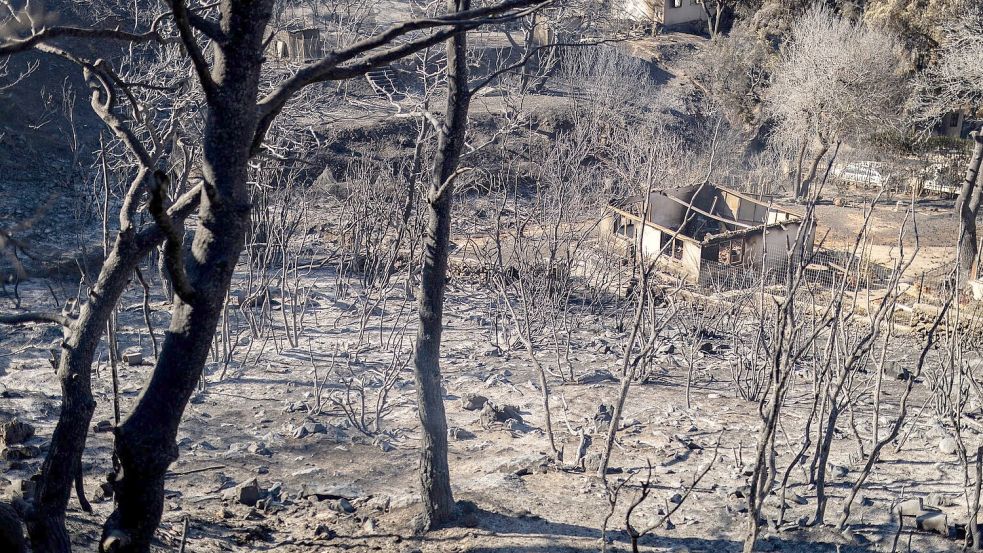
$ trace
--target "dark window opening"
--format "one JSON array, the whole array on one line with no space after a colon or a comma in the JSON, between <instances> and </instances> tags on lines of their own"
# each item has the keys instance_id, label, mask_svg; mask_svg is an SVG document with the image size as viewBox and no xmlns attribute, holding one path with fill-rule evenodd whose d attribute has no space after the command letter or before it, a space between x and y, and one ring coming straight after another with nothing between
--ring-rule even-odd
<instances>
[{"instance_id":1,"label":"dark window opening","mask_svg":"<svg viewBox=\"0 0 983 553\"><path fill-rule=\"evenodd\" d=\"M660 250L666 255L670 256L675 259L681 260L683 256L684 246L684 241L678 238L674 238L672 234L664 232L661 233L660 246Z\"/></svg>"},{"instance_id":2,"label":"dark window opening","mask_svg":"<svg viewBox=\"0 0 983 553\"><path fill-rule=\"evenodd\" d=\"M721 264L732 265L743 263L744 260L745 246L743 239L735 239L721 242L717 245L718 249L718 260Z\"/></svg>"},{"instance_id":3,"label":"dark window opening","mask_svg":"<svg viewBox=\"0 0 983 553\"><path fill-rule=\"evenodd\" d=\"M682 240L677 238L673 240L673 248L672 255L674 259L680 260L682 259L684 250L684 244Z\"/></svg>"},{"instance_id":4,"label":"dark window opening","mask_svg":"<svg viewBox=\"0 0 983 553\"><path fill-rule=\"evenodd\" d=\"M628 238L635 238L635 225L633 221L627 220L622 215L614 215L614 234Z\"/></svg>"}]
</instances>

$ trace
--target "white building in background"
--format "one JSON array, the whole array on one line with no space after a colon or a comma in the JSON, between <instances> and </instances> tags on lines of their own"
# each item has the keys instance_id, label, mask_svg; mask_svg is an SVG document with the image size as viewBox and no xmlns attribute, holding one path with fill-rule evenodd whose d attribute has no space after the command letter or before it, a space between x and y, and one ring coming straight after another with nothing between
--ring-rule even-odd
<instances>
[{"instance_id":1,"label":"white building in background","mask_svg":"<svg viewBox=\"0 0 983 553\"><path fill-rule=\"evenodd\" d=\"M701 0L614 0L612 4L616 17L635 20L639 22L659 24L668 27L696 24L703 21L706 17Z\"/></svg>"}]
</instances>

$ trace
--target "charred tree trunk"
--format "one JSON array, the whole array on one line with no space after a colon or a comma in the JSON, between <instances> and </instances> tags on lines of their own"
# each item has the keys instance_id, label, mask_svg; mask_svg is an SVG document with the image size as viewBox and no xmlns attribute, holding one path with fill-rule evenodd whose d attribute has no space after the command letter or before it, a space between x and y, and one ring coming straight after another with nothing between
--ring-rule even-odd
<instances>
[{"instance_id":1,"label":"charred tree trunk","mask_svg":"<svg viewBox=\"0 0 983 553\"><path fill-rule=\"evenodd\" d=\"M447 453L447 425L441 389L439 364L443 309L447 271L454 180L465 139L470 98L465 32L460 32L447 42L447 70L448 94L446 115L439 133L439 141L434 163L434 176L427 198L429 211L424 240L424 256L419 298L419 327L414 358L414 372L418 393L419 412L423 433L420 473L424 511L422 526L428 529L450 521L454 516L454 502L451 489ZM447 0L449 12L469 9L470 0Z\"/></svg>"},{"instance_id":2,"label":"charred tree trunk","mask_svg":"<svg viewBox=\"0 0 983 553\"><path fill-rule=\"evenodd\" d=\"M970 134L976 145L971 158L957 203L956 210L960 220L961 229L958 247L960 274L961 278L976 278L978 274L976 268L978 264L978 237L976 224L983 195L983 185L980 181L980 170L983 163L983 133L975 132Z\"/></svg>"},{"instance_id":3,"label":"charred tree trunk","mask_svg":"<svg viewBox=\"0 0 983 553\"><path fill-rule=\"evenodd\" d=\"M33 511L26 521L33 549L37 553L68 553L72 548L65 526L65 513L70 498L73 481L80 476L81 458L85 446L88 430L96 404L91 391L91 369L96 351L113 311L140 261L163 240L163 233L156 227L137 232L131 228L121 231L103 264L95 285L90 292L88 301L82 305L78 318L70 323L62 349L58 370L62 393L61 411L41 471L35 494ZM146 179L150 171L144 170L136 177L137 182Z\"/></svg>"},{"instance_id":4,"label":"charred tree trunk","mask_svg":"<svg viewBox=\"0 0 983 553\"><path fill-rule=\"evenodd\" d=\"M812 525L820 525L825 523L825 512L828 499L826 492L826 476L828 459L835 431L836 423L841 410L834 397L831 406L829 416L826 422L821 441L817 445L816 457L817 461L817 470L814 484L816 489L817 503Z\"/></svg>"},{"instance_id":5,"label":"charred tree trunk","mask_svg":"<svg viewBox=\"0 0 983 553\"><path fill-rule=\"evenodd\" d=\"M11 553L26 553L26 542L24 538L24 533L21 520L18 514L13 507L6 503L0 502L0 550Z\"/></svg>"},{"instance_id":6,"label":"charred tree trunk","mask_svg":"<svg viewBox=\"0 0 983 553\"><path fill-rule=\"evenodd\" d=\"M166 334L156 366L133 411L116 431L115 451L121 466L113 481L117 505L104 527L101 550L122 553L146 553L163 512L165 472L178 455L175 439L183 413L200 377L222 310L235 265L242 250L249 221L249 201L247 179L250 141L242 138L254 136L258 127L257 102L260 70L263 59L262 38L271 14L271 2L223 3L221 25L228 40L216 51L203 144L202 166L204 186L197 228L184 275L172 274L176 290L170 328ZM184 277L190 291L177 283ZM172 263L168 266L174 274L176 266Z\"/></svg>"},{"instance_id":7,"label":"charred tree trunk","mask_svg":"<svg viewBox=\"0 0 983 553\"><path fill-rule=\"evenodd\" d=\"M58 370L62 393L61 411L41 472L42 477L36 489L34 514L27 521L34 552L71 552L71 544L65 526L65 513L70 497L72 486L80 467L88 430L96 405L91 389L91 368L95 353L112 312L120 296L125 289L137 261L128 247L129 241L121 235L112 253L103 265L98 282L90 294L90 301L83 305L78 319L64 342Z\"/></svg>"},{"instance_id":8,"label":"charred tree trunk","mask_svg":"<svg viewBox=\"0 0 983 553\"><path fill-rule=\"evenodd\" d=\"M800 182L796 192L796 199L804 201L808 199L812 185L816 178L819 165L823 158L829 150L829 145L823 142L819 150L812 159L809 166L808 171L805 176Z\"/></svg>"}]
</instances>

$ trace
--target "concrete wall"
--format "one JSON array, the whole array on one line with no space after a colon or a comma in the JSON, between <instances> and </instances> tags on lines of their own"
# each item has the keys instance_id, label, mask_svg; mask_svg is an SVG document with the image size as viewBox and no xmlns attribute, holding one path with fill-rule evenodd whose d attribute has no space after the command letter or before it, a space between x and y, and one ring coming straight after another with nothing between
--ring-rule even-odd
<instances>
[{"instance_id":1,"label":"concrete wall","mask_svg":"<svg viewBox=\"0 0 983 553\"><path fill-rule=\"evenodd\" d=\"M679 7L675 7L677 0L665 0L665 8L663 20L663 24L667 26L681 25L703 20L705 13L702 6L695 0L678 0Z\"/></svg>"},{"instance_id":2,"label":"concrete wall","mask_svg":"<svg viewBox=\"0 0 983 553\"><path fill-rule=\"evenodd\" d=\"M646 227L640 238L640 250L643 256L654 257L660 252L661 248L660 244L662 239L662 232L650 226L646 225Z\"/></svg>"},{"instance_id":3,"label":"concrete wall","mask_svg":"<svg viewBox=\"0 0 983 553\"><path fill-rule=\"evenodd\" d=\"M764 265L771 267L785 262L789 244L793 244L799 231L800 223L791 223L781 227L768 228L766 233L758 233L749 235L745 239L746 248L745 253L745 259L750 261L755 265L759 265L763 255L767 256ZM811 235L806 237L807 251L812 249Z\"/></svg>"},{"instance_id":4,"label":"concrete wall","mask_svg":"<svg viewBox=\"0 0 983 553\"><path fill-rule=\"evenodd\" d=\"M615 17L619 19L630 19L642 22L650 22L654 20L655 16L655 2L652 0L619 0L612 3Z\"/></svg>"},{"instance_id":5,"label":"concrete wall","mask_svg":"<svg viewBox=\"0 0 983 553\"><path fill-rule=\"evenodd\" d=\"M684 242L683 257L681 261L682 268L686 275L695 281L698 277L701 264L702 245L687 241Z\"/></svg>"},{"instance_id":6,"label":"concrete wall","mask_svg":"<svg viewBox=\"0 0 983 553\"><path fill-rule=\"evenodd\" d=\"M667 26L687 24L696 21L702 21L705 16L702 6L695 0L679 0L680 7L676 7L676 0L622 0L613 2L615 17L635 20L642 22L650 22L657 21Z\"/></svg>"},{"instance_id":7,"label":"concrete wall","mask_svg":"<svg viewBox=\"0 0 983 553\"><path fill-rule=\"evenodd\" d=\"M938 126L938 135L953 138L960 138L965 118L965 112L960 110L947 113Z\"/></svg>"},{"instance_id":8,"label":"concrete wall","mask_svg":"<svg viewBox=\"0 0 983 553\"><path fill-rule=\"evenodd\" d=\"M682 203L674 202L658 194L653 194L649 209L649 216L648 220L661 226L675 230L683 223L687 212L687 206L698 187L689 187L662 191L667 195L678 198L684 202Z\"/></svg>"}]
</instances>

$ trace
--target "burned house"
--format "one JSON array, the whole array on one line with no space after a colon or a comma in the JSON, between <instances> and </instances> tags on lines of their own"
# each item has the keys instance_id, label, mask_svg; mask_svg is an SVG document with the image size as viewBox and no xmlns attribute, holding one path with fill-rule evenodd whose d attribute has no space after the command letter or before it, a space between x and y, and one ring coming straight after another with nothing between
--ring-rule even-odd
<instances>
[{"instance_id":1,"label":"burned house","mask_svg":"<svg viewBox=\"0 0 983 553\"><path fill-rule=\"evenodd\" d=\"M324 45L319 28L301 28L299 29L287 29L277 32L270 46L272 53L275 58L287 61L302 63L321 59L324 55Z\"/></svg>"},{"instance_id":2,"label":"burned house","mask_svg":"<svg viewBox=\"0 0 983 553\"><path fill-rule=\"evenodd\" d=\"M670 28L679 27L702 26L705 20L705 11L701 0L617 0L611 3L615 17L633 20L639 22L659 25Z\"/></svg>"},{"instance_id":3,"label":"burned house","mask_svg":"<svg viewBox=\"0 0 983 553\"><path fill-rule=\"evenodd\" d=\"M931 130L933 135L942 137L955 138L962 138L964 134L963 131L968 110L960 108L948 112L944 114Z\"/></svg>"},{"instance_id":4,"label":"burned house","mask_svg":"<svg viewBox=\"0 0 983 553\"><path fill-rule=\"evenodd\" d=\"M704 283L710 280L750 275L749 269L777 268L788 262L789 245L795 243L803 223L802 216L773 204L727 188L707 184L676 189L652 192L643 231L642 215L646 208L643 195L611 201L600 229L603 233L624 245L626 252L639 252L648 259L661 255L661 260L692 282ZM804 251L811 251L814 237L813 228L803 229Z\"/></svg>"}]
</instances>

